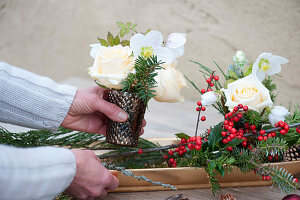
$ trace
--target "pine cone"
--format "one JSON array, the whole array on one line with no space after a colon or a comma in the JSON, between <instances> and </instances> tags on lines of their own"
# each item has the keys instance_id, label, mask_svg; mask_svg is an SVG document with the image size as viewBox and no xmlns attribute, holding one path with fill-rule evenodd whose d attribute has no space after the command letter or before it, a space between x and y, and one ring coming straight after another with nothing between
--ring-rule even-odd
<instances>
[{"instance_id":1,"label":"pine cone","mask_svg":"<svg viewBox=\"0 0 300 200\"><path fill-rule=\"evenodd\" d=\"M288 150L287 148L286 152L283 155L283 161L285 162L292 161L296 161L300 160L300 144L296 145L291 146Z\"/></svg>"},{"instance_id":2,"label":"pine cone","mask_svg":"<svg viewBox=\"0 0 300 200\"><path fill-rule=\"evenodd\" d=\"M220 196L220 200L236 200L236 199L232 194L228 193L225 193Z\"/></svg>"}]
</instances>

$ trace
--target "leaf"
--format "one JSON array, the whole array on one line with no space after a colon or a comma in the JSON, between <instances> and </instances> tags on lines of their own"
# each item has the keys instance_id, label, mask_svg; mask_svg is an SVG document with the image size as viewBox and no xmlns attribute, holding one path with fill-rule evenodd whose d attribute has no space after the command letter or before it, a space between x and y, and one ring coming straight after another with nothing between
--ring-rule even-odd
<instances>
[{"instance_id":1,"label":"leaf","mask_svg":"<svg viewBox=\"0 0 300 200\"><path fill-rule=\"evenodd\" d=\"M124 46L129 46L130 45L130 41L128 40L123 40L122 42L121 40L121 45Z\"/></svg>"},{"instance_id":2,"label":"leaf","mask_svg":"<svg viewBox=\"0 0 300 200\"><path fill-rule=\"evenodd\" d=\"M114 45L119 45L120 43L120 39L118 35L114 38Z\"/></svg>"},{"instance_id":3,"label":"leaf","mask_svg":"<svg viewBox=\"0 0 300 200\"><path fill-rule=\"evenodd\" d=\"M133 27L131 28L135 28L137 25L137 24L135 24L131 26Z\"/></svg>"},{"instance_id":4,"label":"leaf","mask_svg":"<svg viewBox=\"0 0 300 200\"><path fill-rule=\"evenodd\" d=\"M120 32L120 36L123 37L124 36L126 31L125 28L125 27L121 29Z\"/></svg>"},{"instance_id":5,"label":"leaf","mask_svg":"<svg viewBox=\"0 0 300 200\"><path fill-rule=\"evenodd\" d=\"M222 177L225 175L225 171L224 168L218 165L217 165L215 169Z\"/></svg>"},{"instance_id":6,"label":"leaf","mask_svg":"<svg viewBox=\"0 0 300 200\"><path fill-rule=\"evenodd\" d=\"M123 28L125 28L125 24L122 22L117 22L118 27Z\"/></svg>"},{"instance_id":7,"label":"leaf","mask_svg":"<svg viewBox=\"0 0 300 200\"><path fill-rule=\"evenodd\" d=\"M148 29L145 33L146 34L150 32L151 30L152 29Z\"/></svg>"},{"instance_id":8,"label":"leaf","mask_svg":"<svg viewBox=\"0 0 300 200\"><path fill-rule=\"evenodd\" d=\"M232 70L228 70L228 72L229 76L233 78L238 79L238 78L237 74L233 71Z\"/></svg>"},{"instance_id":9,"label":"leaf","mask_svg":"<svg viewBox=\"0 0 300 200\"><path fill-rule=\"evenodd\" d=\"M185 74L184 76L195 89L201 94L202 94L200 89L196 86L194 82L189 79Z\"/></svg>"},{"instance_id":10,"label":"leaf","mask_svg":"<svg viewBox=\"0 0 300 200\"><path fill-rule=\"evenodd\" d=\"M190 138L190 136L184 133L178 133L176 134L175 134L178 138L182 139L182 138L186 139L186 140Z\"/></svg>"},{"instance_id":11,"label":"leaf","mask_svg":"<svg viewBox=\"0 0 300 200\"><path fill-rule=\"evenodd\" d=\"M236 139L238 138L234 139L226 144L225 147L234 147L240 144L241 142L242 144L243 139Z\"/></svg>"},{"instance_id":12,"label":"leaf","mask_svg":"<svg viewBox=\"0 0 300 200\"><path fill-rule=\"evenodd\" d=\"M218 68L221 72L225 78L226 80L227 78L227 77L224 72L215 61L214 59L213 61Z\"/></svg>"},{"instance_id":13,"label":"leaf","mask_svg":"<svg viewBox=\"0 0 300 200\"><path fill-rule=\"evenodd\" d=\"M211 130L210 134L208 136L208 145L213 151L214 149L214 148L217 142L218 143L222 138L221 134L222 128L221 129L223 122L220 122L220 123L213 127Z\"/></svg>"},{"instance_id":14,"label":"leaf","mask_svg":"<svg viewBox=\"0 0 300 200\"><path fill-rule=\"evenodd\" d=\"M131 22L127 22L126 25L129 29L131 26Z\"/></svg>"},{"instance_id":15,"label":"leaf","mask_svg":"<svg viewBox=\"0 0 300 200\"><path fill-rule=\"evenodd\" d=\"M108 31L107 39L108 43L110 46L114 46L114 39L113 35L109 32Z\"/></svg>"},{"instance_id":16,"label":"leaf","mask_svg":"<svg viewBox=\"0 0 300 200\"><path fill-rule=\"evenodd\" d=\"M106 40L98 38L99 41L102 47L103 46L108 47L108 44Z\"/></svg>"},{"instance_id":17,"label":"leaf","mask_svg":"<svg viewBox=\"0 0 300 200\"><path fill-rule=\"evenodd\" d=\"M126 28L126 34L129 34L130 30L129 28Z\"/></svg>"}]
</instances>

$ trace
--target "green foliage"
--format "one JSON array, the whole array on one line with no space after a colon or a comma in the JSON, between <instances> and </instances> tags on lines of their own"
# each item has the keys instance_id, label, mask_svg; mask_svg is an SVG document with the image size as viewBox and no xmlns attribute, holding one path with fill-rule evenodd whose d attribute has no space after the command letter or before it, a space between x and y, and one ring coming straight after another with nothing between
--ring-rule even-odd
<instances>
[{"instance_id":1,"label":"green foliage","mask_svg":"<svg viewBox=\"0 0 300 200\"><path fill-rule=\"evenodd\" d=\"M121 38L125 36L125 35L131 33L129 32L136 33L137 33L136 29L135 29L137 25L138 24L133 24L130 22L126 22L126 24L122 22L117 22L118 27L120 28L120 32L119 33Z\"/></svg>"},{"instance_id":2,"label":"green foliage","mask_svg":"<svg viewBox=\"0 0 300 200\"><path fill-rule=\"evenodd\" d=\"M71 130L61 127L55 133L45 130L33 130L26 132L18 133L14 133L10 132L2 127L0 127L0 144L5 144L12 145L18 147L29 147L48 146L55 145L73 148L89 147L93 143L103 138L104 136L82 132L74 132Z\"/></svg>"},{"instance_id":3,"label":"green foliage","mask_svg":"<svg viewBox=\"0 0 300 200\"><path fill-rule=\"evenodd\" d=\"M274 103L276 99L275 100L276 96L274 93L274 91L275 91L277 87L276 88L276 83L275 85L270 77L269 75L268 77L264 79L262 83L263 83L268 90L269 90L271 99L273 102Z\"/></svg>"},{"instance_id":4,"label":"green foliage","mask_svg":"<svg viewBox=\"0 0 300 200\"><path fill-rule=\"evenodd\" d=\"M188 138L189 140L190 136L184 133L179 133L175 134L178 138L183 139L183 138L187 140Z\"/></svg>"},{"instance_id":5,"label":"green foliage","mask_svg":"<svg viewBox=\"0 0 300 200\"><path fill-rule=\"evenodd\" d=\"M220 182L219 184L217 177L216 179L217 173L213 170L215 169L211 164L209 165L208 166L204 168L206 172L208 175L208 179L211 186L211 190L213 195L215 196L216 194L217 193L221 191L221 187Z\"/></svg>"},{"instance_id":6,"label":"green foliage","mask_svg":"<svg viewBox=\"0 0 300 200\"><path fill-rule=\"evenodd\" d=\"M289 146L292 146L294 144L300 144L300 134L296 132L296 128L290 128L289 132L286 135L282 136L287 142ZM288 124L292 124L299 123L300 121L300 106L298 105L297 104L294 108L294 112L290 115L287 116L285 120Z\"/></svg>"},{"instance_id":7,"label":"green foliage","mask_svg":"<svg viewBox=\"0 0 300 200\"><path fill-rule=\"evenodd\" d=\"M153 93L155 92L154 88L156 87L156 82L154 78L157 74L156 70L162 70L164 69L160 66L164 63L162 62L157 60L157 56L152 56L148 58L145 58L140 56L136 59L134 69L135 67L136 72L134 73L129 74L123 82L122 81L123 88L122 90L137 94L146 104L151 98L155 96Z\"/></svg>"},{"instance_id":8,"label":"green foliage","mask_svg":"<svg viewBox=\"0 0 300 200\"><path fill-rule=\"evenodd\" d=\"M284 139L276 137L272 138L268 138L268 140L264 141L265 140L259 141L257 143L256 148L259 148L261 152L262 150L267 157L269 154L273 156L277 154L278 155L283 154L284 152L288 147L286 142Z\"/></svg>"},{"instance_id":9,"label":"green foliage","mask_svg":"<svg viewBox=\"0 0 300 200\"><path fill-rule=\"evenodd\" d=\"M221 135L222 127L223 122L220 122L220 123L213 127L210 132L208 136L208 142L207 140L208 146L212 151L215 150L215 145L219 145L217 144L221 141L222 137Z\"/></svg>"},{"instance_id":10,"label":"green foliage","mask_svg":"<svg viewBox=\"0 0 300 200\"><path fill-rule=\"evenodd\" d=\"M250 124L254 124L257 125L262 124L263 120L264 121L261 115L261 114L256 111L252 110L247 111L249 112L244 113L244 117L246 122Z\"/></svg>"}]
</instances>

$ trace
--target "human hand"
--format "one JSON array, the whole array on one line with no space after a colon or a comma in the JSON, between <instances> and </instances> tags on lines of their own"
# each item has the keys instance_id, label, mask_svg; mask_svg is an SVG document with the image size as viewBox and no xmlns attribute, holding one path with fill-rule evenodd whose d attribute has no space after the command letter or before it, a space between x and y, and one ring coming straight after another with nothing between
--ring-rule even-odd
<instances>
[{"instance_id":1,"label":"human hand","mask_svg":"<svg viewBox=\"0 0 300 200\"><path fill-rule=\"evenodd\" d=\"M75 155L76 161L76 174L72 182L65 192L69 195L76 198L81 200L90 199L101 198L107 195L107 190L113 190L117 188L119 184L118 179L109 172L106 168L102 166L98 157L90 150L86 150L72 149L73 154Z\"/></svg>"},{"instance_id":2,"label":"human hand","mask_svg":"<svg viewBox=\"0 0 300 200\"><path fill-rule=\"evenodd\" d=\"M71 105L68 113L60 126L74 130L83 131L87 132L92 133L106 134L106 126L105 122L107 117L115 121L122 122L126 121L128 116L126 112L115 104L110 103L103 99L105 89L98 86L94 86L83 90L78 90L73 101ZM143 128L146 124L146 121L144 119L142 124ZM141 134L145 131L142 129Z\"/></svg>"}]
</instances>

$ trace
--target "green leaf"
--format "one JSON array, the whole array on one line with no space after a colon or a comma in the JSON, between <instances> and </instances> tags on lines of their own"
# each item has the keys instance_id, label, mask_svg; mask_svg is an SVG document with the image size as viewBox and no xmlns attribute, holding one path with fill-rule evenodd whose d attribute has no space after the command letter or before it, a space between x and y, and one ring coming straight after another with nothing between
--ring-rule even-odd
<instances>
[{"instance_id":1,"label":"green leaf","mask_svg":"<svg viewBox=\"0 0 300 200\"><path fill-rule=\"evenodd\" d=\"M234 71L228 70L228 72L229 76L233 78L238 79L238 77L236 73Z\"/></svg>"},{"instance_id":2,"label":"green leaf","mask_svg":"<svg viewBox=\"0 0 300 200\"><path fill-rule=\"evenodd\" d=\"M130 41L128 40L123 40L122 42L121 40L121 45L124 46L129 46L130 45Z\"/></svg>"},{"instance_id":3,"label":"green leaf","mask_svg":"<svg viewBox=\"0 0 300 200\"><path fill-rule=\"evenodd\" d=\"M113 35L109 32L108 31L107 38L108 43L110 46L114 46L114 39Z\"/></svg>"},{"instance_id":4,"label":"green leaf","mask_svg":"<svg viewBox=\"0 0 300 200\"><path fill-rule=\"evenodd\" d=\"M148 29L145 33L146 34L150 32L151 30L152 29Z\"/></svg>"},{"instance_id":5,"label":"green leaf","mask_svg":"<svg viewBox=\"0 0 300 200\"><path fill-rule=\"evenodd\" d=\"M129 28L126 28L126 34L129 34L130 30Z\"/></svg>"},{"instance_id":6,"label":"green leaf","mask_svg":"<svg viewBox=\"0 0 300 200\"><path fill-rule=\"evenodd\" d=\"M195 89L201 94L201 90L196 86L194 82L189 79L185 74L184 76Z\"/></svg>"},{"instance_id":7,"label":"green leaf","mask_svg":"<svg viewBox=\"0 0 300 200\"><path fill-rule=\"evenodd\" d=\"M182 138L186 139L186 140L190 138L190 136L184 133L178 133L176 134L175 134L178 138L182 139Z\"/></svg>"},{"instance_id":8,"label":"green leaf","mask_svg":"<svg viewBox=\"0 0 300 200\"><path fill-rule=\"evenodd\" d=\"M243 139L238 139L236 138L226 144L225 147L225 148L228 147L234 147L240 144L241 142L242 144Z\"/></svg>"},{"instance_id":9,"label":"green leaf","mask_svg":"<svg viewBox=\"0 0 300 200\"><path fill-rule=\"evenodd\" d=\"M126 25L129 29L131 26L131 22L127 22Z\"/></svg>"},{"instance_id":10,"label":"green leaf","mask_svg":"<svg viewBox=\"0 0 300 200\"><path fill-rule=\"evenodd\" d=\"M215 61L214 59L213 61L218 68L221 72L225 78L226 80L227 78L227 77L224 72Z\"/></svg>"},{"instance_id":11,"label":"green leaf","mask_svg":"<svg viewBox=\"0 0 300 200\"><path fill-rule=\"evenodd\" d=\"M120 39L118 35L114 38L114 45L119 45L120 43Z\"/></svg>"},{"instance_id":12,"label":"green leaf","mask_svg":"<svg viewBox=\"0 0 300 200\"><path fill-rule=\"evenodd\" d=\"M133 27L131 28L135 28L137 25L137 24L135 24L131 26Z\"/></svg>"},{"instance_id":13,"label":"green leaf","mask_svg":"<svg viewBox=\"0 0 300 200\"><path fill-rule=\"evenodd\" d=\"M125 28L125 24L122 22L117 22L118 27L123 28Z\"/></svg>"},{"instance_id":14,"label":"green leaf","mask_svg":"<svg viewBox=\"0 0 300 200\"><path fill-rule=\"evenodd\" d=\"M218 165L217 165L215 169L222 177L225 175L225 171L224 168Z\"/></svg>"},{"instance_id":15,"label":"green leaf","mask_svg":"<svg viewBox=\"0 0 300 200\"><path fill-rule=\"evenodd\" d=\"M125 27L121 29L120 32L120 36L123 37L124 36L126 31L125 28Z\"/></svg>"},{"instance_id":16,"label":"green leaf","mask_svg":"<svg viewBox=\"0 0 300 200\"><path fill-rule=\"evenodd\" d=\"M223 122L220 122L220 123L213 127L211 130L210 134L208 136L208 145L213 151L214 149L214 148L217 142L218 143L222 138L221 134L222 128L222 126Z\"/></svg>"},{"instance_id":17,"label":"green leaf","mask_svg":"<svg viewBox=\"0 0 300 200\"><path fill-rule=\"evenodd\" d=\"M98 38L99 41L102 47L103 46L108 47L108 44L106 40Z\"/></svg>"}]
</instances>

